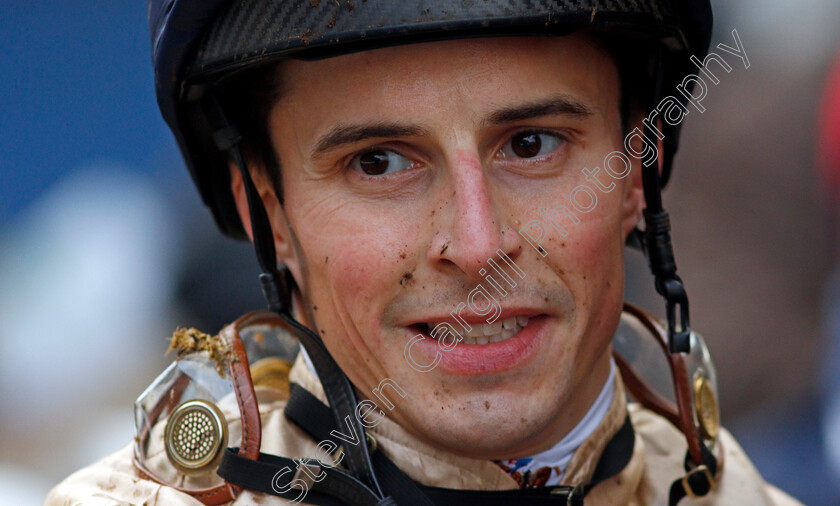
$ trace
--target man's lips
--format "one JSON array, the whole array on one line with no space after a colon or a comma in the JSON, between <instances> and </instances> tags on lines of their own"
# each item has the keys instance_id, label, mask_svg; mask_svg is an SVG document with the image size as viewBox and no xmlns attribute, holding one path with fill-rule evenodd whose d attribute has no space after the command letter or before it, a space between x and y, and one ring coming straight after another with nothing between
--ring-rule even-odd
<instances>
[{"instance_id":1,"label":"man's lips","mask_svg":"<svg viewBox=\"0 0 840 506\"><path fill-rule=\"evenodd\" d=\"M417 324L417 328L426 336L436 339L441 339L447 333L457 332L458 336L448 337L449 342L456 337L461 337L464 344L485 344L502 341L511 338L520 331L528 326L533 315L529 316L519 314L507 313L511 316L504 318L500 317L489 323L471 318L470 321L463 320L458 324L448 321L437 321L431 320Z\"/></svg>"},{"instance_id":2,"label":"man's lips","mask_svg":"<svg viewBox=\"0 0 840 506\"><path fill-rule=\"evenodd\" d=\"M458 315L457 319L451 313L432 315L427 316L423 318L415 318L414 324L434 322L435 323L442 323L459 324L458 320L468 323L470 325L487 323L488 318L490 318L490 314L478 315L465 310ZM502 320L520 316L530 318L546 313L546 310L523 308L507 308L501 310L497 320Z\"/></svg>"},{"instance_id":3,"label":"man's lips","mask_svg":"<svg viewBox=\"0 0 840 506\"><path fill-rule=\"evenodd\" d=\"M423 331L420 324L408 326L412 336L423 335L424 339L415 340L410 346L411 359L422 365L424 370L434 364L434 368L440 368L442 372L459 375L482 375L498 373L523 365L536 355L541 343L545 341L550 317L542 314L531 317L526 326L515 330L514 334L497 342L469 343L463 333L463 329L456 324L451 326L460 336L444 335L443 329L438 337L442 337L444 342L439 342ZM452 347L453 340L459 336L464 339Z\"/></svg>"}]
</instances>

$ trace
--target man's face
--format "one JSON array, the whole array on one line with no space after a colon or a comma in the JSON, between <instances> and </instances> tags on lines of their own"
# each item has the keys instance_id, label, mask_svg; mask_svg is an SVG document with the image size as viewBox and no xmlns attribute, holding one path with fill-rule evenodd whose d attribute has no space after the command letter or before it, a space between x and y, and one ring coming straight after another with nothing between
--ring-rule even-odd
<instances>
[{"instance_id":1,"label":"man's face","mask_svg":"<svg viewBox=\"0 0 840 506\"><path fill-rule=\"evenodd\" d=\"M642 209L637 165L626 179L613 179L602 171L597 176L609 193L586 181L581 169L601 167L605 154L622 149L619 109L619 78L613 61L589 36L578 34L561 38L503 38L438 42L374 50L312 62L289 61L283 65L284 95L270 113L270 135L281 162L285 202L281 209L263 178L259 181L276 233L279 256L290 267L305 297L304 319L318 333L362 396L377 400L370 392L388 377L408 393L402 399L390 388L382 392L396 404L388 415L424 441L437 447L479 458L513 458L549 448L581 419L603 386L609 370L609 343L618 321L623 293L623 241ZM596 191L597 203L588 213L576 212L579 224L557 217L569 234L547 225L542 256L518 231L561 203L571 209L570 194L582 183ZM464 336L488 331L487 340L470 336L445 353L427 332L439 322L449 322ZM502 314L486 328L488 300L475 295L459 315L474 330L467 334L452 314L480 284L493 296ZM502 250L522 271L514 289L487 264L490 258L509 274L497 251ZM439 361L428 373L409 366L405 347L418 333L426 336L410 347L411 359L424 366ZM502 321L516 322L513 336L501 330ZM502 288L505 296L486 279L489 273ZM578 194L579 203L588 206L587 195Z\"/></svg>"}]
</instances>

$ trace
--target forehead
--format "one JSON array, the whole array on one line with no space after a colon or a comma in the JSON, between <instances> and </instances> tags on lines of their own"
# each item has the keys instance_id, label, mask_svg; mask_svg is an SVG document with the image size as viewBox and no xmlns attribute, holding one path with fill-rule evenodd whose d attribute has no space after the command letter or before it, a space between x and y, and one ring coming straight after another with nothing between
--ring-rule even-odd
<instances>
[{"instance_id":1,"label":"forehead","mask_svg":"<svg viewBox=\"0 0 840 506\"><path fill-rule=\"evenodd\" d=\"M325 123L345 118L378 120L385 116L421 115L442 109L469 115L484 107L493 108L521 100L530 100L550 94L568 94L590 105L596 111L617 97L619 84L617 69L611 57L593 35L582 31L563 37L509 37L442 41L377 49L315 61L286 61L281 68L284 85L281 110L293 115L305 115L308 121L318 118Z\"/></svg>"}]
</instances>

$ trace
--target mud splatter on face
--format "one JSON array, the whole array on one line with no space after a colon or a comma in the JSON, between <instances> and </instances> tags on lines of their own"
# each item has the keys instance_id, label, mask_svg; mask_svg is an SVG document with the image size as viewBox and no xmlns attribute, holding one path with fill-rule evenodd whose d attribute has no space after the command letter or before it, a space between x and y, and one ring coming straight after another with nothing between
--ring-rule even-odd
<instances>
[{"instance_id":1,"label":"mud splatter on face","mask_svg":"<svg viewBox=\"0 0 840 506\"><path fill-rule=\"evenodd\" d=\"M403 274L403 275L400 281L400 285L405 286L409 286L409 285L414 283L415 281L412 272L408 271Z\"/></svg>"}]
</instances>

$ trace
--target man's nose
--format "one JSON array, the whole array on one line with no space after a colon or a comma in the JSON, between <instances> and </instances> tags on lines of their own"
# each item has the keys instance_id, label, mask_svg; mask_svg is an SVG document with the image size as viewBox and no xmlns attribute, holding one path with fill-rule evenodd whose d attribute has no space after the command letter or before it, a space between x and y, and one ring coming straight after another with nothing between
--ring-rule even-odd
<instances>
[{"instance_id":1,"label":"man's nose","mask_svg":"<svg viewBox=\"0 0 840 506\"><path fill-rule=\"evenodd\" d=\"M480 280L488 259L497 257L499 250L514 259L522 251L520 236L509 224L512 219L504 203L510 195L503 195L506 190L490 183L478 153L461 152L451 161L448 180L452 186L445 189L445 219L439 221L439 227L428 254L433 263L454 265L474 280Z\"/></svg>"}]
</instances>

